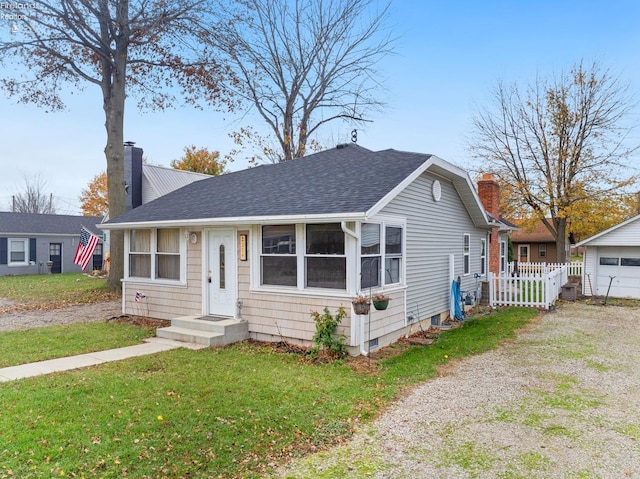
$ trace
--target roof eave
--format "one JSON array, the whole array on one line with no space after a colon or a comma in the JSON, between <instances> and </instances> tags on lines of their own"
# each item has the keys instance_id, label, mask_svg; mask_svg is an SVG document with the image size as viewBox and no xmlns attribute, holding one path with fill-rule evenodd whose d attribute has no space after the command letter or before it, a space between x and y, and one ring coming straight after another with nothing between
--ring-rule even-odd
<instances>
[{"instance_id":1,"label":"roof eave","mask_svg":"<svg viewBox=\"0 0 640 479\"><path fill-rule=\"evenodd\" d=\"M263 216L241 217L217 218L186 219L182 220L146 221L135 222L117 223L107 223L98 225L99 228L105 230L117 230L147 228L193 227L205 227L239 225L268 224L291 224L313 222L364 221L367 217L366 212L354 212L352 213L312 214L302 215L283 215Z\"/></svg>"}]
</instances>

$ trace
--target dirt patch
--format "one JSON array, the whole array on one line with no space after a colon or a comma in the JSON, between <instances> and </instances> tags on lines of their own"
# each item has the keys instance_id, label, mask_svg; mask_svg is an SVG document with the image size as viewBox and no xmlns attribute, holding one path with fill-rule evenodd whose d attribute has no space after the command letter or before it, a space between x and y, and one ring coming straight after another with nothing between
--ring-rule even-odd
<instances>
[{"instance_id":1,"label":"dirt patch","mask_svg":"<svg viewBox=\"0 0 640 479\"><path fill-rule=\"evenodd\" d=\"M129 315L122 315L110 318L107 320L119 323L126 323L142 327L156 328L160 328L167 327L171 325L171 321L151 318L141 316Z\"/></svg>"}]
</instances>

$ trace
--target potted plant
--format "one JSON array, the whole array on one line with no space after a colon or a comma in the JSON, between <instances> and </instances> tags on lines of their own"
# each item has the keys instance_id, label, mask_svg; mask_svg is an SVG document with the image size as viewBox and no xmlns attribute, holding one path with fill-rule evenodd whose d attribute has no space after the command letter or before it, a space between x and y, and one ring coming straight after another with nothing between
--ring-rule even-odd
<instances>
[{"instance_id":1,"label":"potted plant","mask_svg":"<svg viewBox=\"0 0 640 479\"><path fill-rule=\"evenodd\" d=\"M352 300L352 303L355 314L362 315L368 314L370 307L370 301L368 297L361 295Z\"/></svg>"},{"instance_id":2,"label":"potted plant","mask_svg":"<svg viewBox=\"0 0 640 479\"><path fill-rule=\"evenodd\" d=\"M389 296L381 293L373 296L373 303L376 310L386 310L388 306L389 302Z\"/></svg>"}]
</instances>

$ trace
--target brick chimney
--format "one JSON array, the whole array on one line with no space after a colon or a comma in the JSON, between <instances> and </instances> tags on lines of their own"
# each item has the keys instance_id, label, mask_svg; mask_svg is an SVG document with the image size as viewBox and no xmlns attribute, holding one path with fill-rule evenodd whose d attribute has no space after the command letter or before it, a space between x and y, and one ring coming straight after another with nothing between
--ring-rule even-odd
<instances>
[{"instance_id":1,"label":"brick chimney","mask_svg":"<svg viewBox=\"0 0 640 479\"><path fill-rule=\"evenodd\" d=\"M499 184L491 173L484 173L482 179L478 181L478 194L483 205L486 211L490 213L496 220L500 218L500 210L499 205L500 197Z\"/></svg>"},{"instance_id":2,"label":"brick chimney","mask_svg":"<svg viewBox=\"0 0 640 479\"><path fill-rule=\"evenodd\" d=\"M500 191L499 184L491 173L485 173L477 184L479 197L486 211L497 221L500 217L500 209L499 205L500 199ZM497 275L500 271L500 257L499 228L495 227L491 229L488 251L488 270Z\"/></svg>"}]
</instances>

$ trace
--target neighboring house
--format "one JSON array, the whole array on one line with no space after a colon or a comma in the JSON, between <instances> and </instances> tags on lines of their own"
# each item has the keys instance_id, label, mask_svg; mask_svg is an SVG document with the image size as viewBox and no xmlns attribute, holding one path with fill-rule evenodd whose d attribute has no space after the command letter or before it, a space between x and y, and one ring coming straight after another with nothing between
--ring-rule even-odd
<instances>
[{"instance_id":1,"label":"neighboring house","mask_svg":"<svg viewBox=\"0 0 640 479\"><path fill-rule=\"evenodd\" d=\"M513 245L514 259L521 263L528 262L537 263L541 262L548 263L556 263L558 260L556 241L552 234L540 219L535 222L533 229L522 226L517 221L516 224L521 228L517 231L514 231L510 236ZM568 253L568 241L566 247Z\"/></svg>"},{"instance_id":2,"label":"neighboring house","mask_svg":"<svg viewBox=\"0 0 640 479\"><path fill-rule=\"evenodd\" d=\"M499 251L488 246L505 240L503 224L490 221L466 172L436 156L387 150L376 153L351 143L288 162L265 165L196 182L141 206L101 225L102 230L125 229L125 277L123 281L123 312L168 319L189 315L225 317L246 320L250 336L259 340L309 342L316 329L309 312L345 307L348 313L341 327L352 355L392 343L407 332L407 326L419 320L439 321L448 317L451 281L460 276L462 290L475 292L493 253L499 263ZM386 293L392 298L386 311L371 310L370 316L355 315L350 302L357 294Z\"/></svg>"},{"instance_id":3,"label":"neighboring house","mask_svg":"<svg viewBox=\"0 0 640 479\"><path fill-rule=\"evenodd\" d=\"M85 226L88 230L101 237L102 233L94 226L103 219L95 217L24 213L0 212L0 276L28 274L41 274L48 273L47 262L52 261L52 273L81 272L80 266L73 263L73 258L75 254L80 236L81 227ZM93 263L88 267L101 270L103 258L101 241L94 251Z\"/></svg>"},{"instance_id":4,"label":"neighboring house","mask_svg":"<svg viewBox=\"0 0 640 479\"><path fill-rule=\"evenodd\" d=\"M588 296L597 295L604 296L608 293L612 297L640 299L640 215L639 215L580 242L575 246L584 248L583 265L584 263L583 294Z\"/></svg>"}]
</instances>

